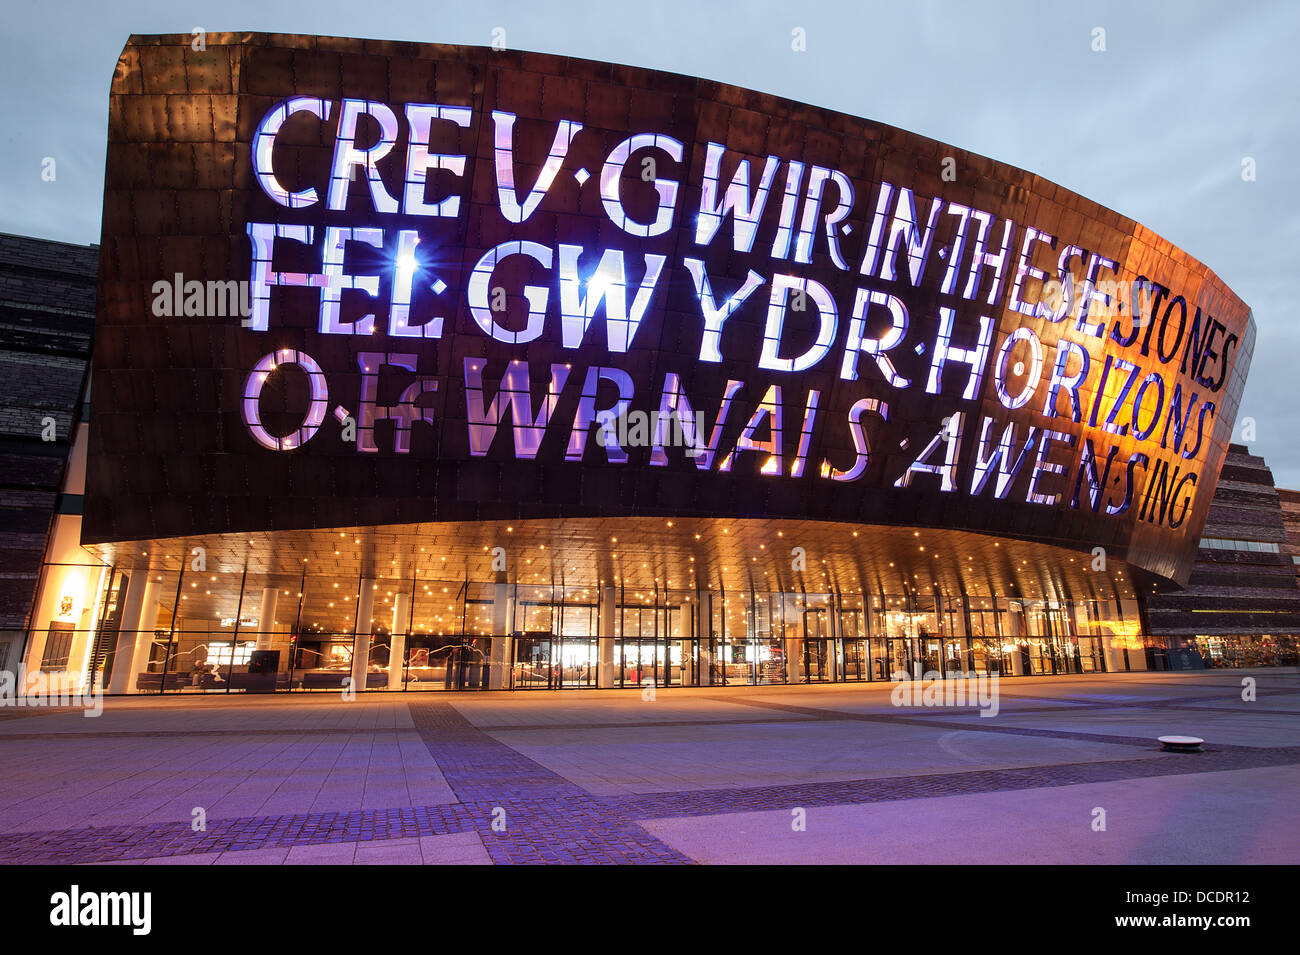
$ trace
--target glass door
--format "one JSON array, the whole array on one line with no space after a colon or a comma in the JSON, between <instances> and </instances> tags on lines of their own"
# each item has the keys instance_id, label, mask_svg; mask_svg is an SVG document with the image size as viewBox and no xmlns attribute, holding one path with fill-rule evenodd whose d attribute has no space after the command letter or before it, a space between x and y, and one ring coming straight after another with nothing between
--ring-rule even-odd
<instances>
[{"instance_id":1,"label":"glass door","mask_svg":"<svg viewBox=\"0 0 1300 955\"><path fill-rule=\"evenodd\" d=\"M656 652L658 667L658 685L667 686L678 686L685 685L684 674L684 645L690 641L684 640L681 630L682 617L680 607L667 606L660 609L662 639L657 642Z\"/></svg>"},{"instance_id":2,"label":"glass door","mask_svg":"<svg viewBox=\"0 0 1300 955\"><path fill-rule=\"evenodd\" d=\"M857 682L870 680L868 647L863 628L863 612L857 608L850 610L841 610L840 619L843 660L843 680Z\"/></svg>"},{"instance_id":3,"label":"glass door","mask_svg":"<svg viewBox=\"0 0 1300 955\"><path fill-rule=\"evenodd\" d=\"M545 631L529 631L514 639L514 686L518 688L552 688L554 684L554 669L552 665L553 635Z\"/></svg>"},{"instance_id":4,"label":"glass door","mask_svg":"<svg viewBox=\"0 0 1300 955\"><path fill-rule=\"evenodd\" d=\"M899 673L905 674L909 678L913 677L914 663L911 644L911 640L905 635L895 636L891 635L886 639L887 647L887 671L884 679L896 679L895 675Z\"/></svg>"},{"instance_id":5,"label":"glass door","mask_svg":"<svg viewBox=\"0 0 1300 955\"><path fill-rule=\"evenodd\" d=\"M561 619L553 588L548 586L537 586L525 591L521 589L517 614L522 626L522 633L514 642L513 685L517 688L558 688L562 679L562 670L559 652L560 642L558 635Z\"/></svg>"},{"instance_id":6,"label":"glass door","mask_svg":"<svg viewBox=\"0 0 1300 955\"><path fill-rule=\"evenodd\" d=\"M1058 660L1057 649L1051 623L1051 613L1043 601L1026 601L1025 606L1025 619L1028 631L1027 644L1029 671L1030 675L1052 675L1058 672Z\"/></svg>"},{"instance_id":7,"label":"glass door","mask_svg":"<svg viewBox=\"0 0 1300 955\"><path fill-rule=\"evenodd\" d=\"M622 686L660 686L683 685L683 661L686 655L684 644L691 642L681 637L681 608L670 606L640 606L628 605L620 608L622 631L616 650L616 663Z\"/></svg>"},{"instance_id":8,"label":"glass door","mask_svg":"<svg viewBox=\"0 0 1300 955\"><path fill-rule=\"evenodd\" d=\"M828 629L827 611L825 607L809 607L803 612L803 670L805 682L828 682L833 680L833 667Z\"/></svg>"},{"instance_id":9,"label":"glass door","mask_svg":"<svg viewBox=\"0 0 1300 955\"><path fill-rule=\"evenodd\" d=\"M998 631L996 612L972 609L970 613L971 634L969 639L971 667L974 672L989 675L1003 672L1003 659L1002 638Z\"/></svg>"},{"instance_id":10,"label":"glass door","mask_svg":"<svg viewBox=\"0 0 1300 955\"><path fill-rule=\"evenodd\" d=\"M918 644L921 661L922 675L933 673L941 675L940 665L941 641L935 633L926 633L918 637Z\"/></svg>"},{"instance_id":11,"label":"glass door","mask_svg":"<svg viewBox=\"0 0 1300 955\"><path fill-rule=\"evenodd\" d=\"M1062 607L1052 607L1047 613L1049 625L1053 636L1053 650L1057 673L1076 674L1083 672L1083 665L1078 639L1075 633L1071 616Z\"/></svg>"},{"instance_id":12,"label":"glass door","mask_svg":"<svg viewBox=\"0 0 1300 955\"><path fill-rule=\"evenodd\" d=\"M556 642L557 668L556 687L592 688L596 686L598 666L597 632L598 626L598 610L595 604L565 604L559 608L560 634Z\"/></svg>"}]
</instances>

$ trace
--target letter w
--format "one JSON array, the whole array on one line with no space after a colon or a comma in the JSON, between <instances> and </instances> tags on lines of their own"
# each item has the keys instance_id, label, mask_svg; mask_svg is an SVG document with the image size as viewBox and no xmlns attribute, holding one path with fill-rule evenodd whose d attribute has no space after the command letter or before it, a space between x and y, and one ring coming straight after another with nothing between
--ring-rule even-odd
<instances>
[{"instance_id":1,"label":"letter w","mask_svg":"<svg viewBox=\"0 0 1300 955\"><path fill-rule=\"evenodd\" d=\"M1004 499L1021 468L1036 446L1040 429L1029 426L1025 442L1012 462L1015 438L1015 423L1007 423L995 444L991 441L994 419L986 416L982 421L980 438L972 475L971 496L982 494L996 462L998 474L995 489L995 498Z\"/></svg>"},{"instance_id":2,"label":"letter w","mask_svg":"<svg viewBox=\"0 0 1300 955\"><path fill-rule=\"evenodd\" d=\"M666 260L664 255L645 253L646 268L644 278L629 307L627 299L628 288L623 251L616 249L605 249L593 273L584 281L579 271L578 259L583 250L581 246L561 244L559 248L559 275L563 347L571 349L580 347L593 317L603 301L605 311L609 351L626 352L644 317Z\"/></svg>"},{"instance_id":3,"label":"letter w","mask_svg":"<svg viewBox=\"0 0 1300 955\"><path fill-rule=\"evenodd\" d=\"M552 364L548 391L535 417L531 403L529 370L526 361L512 360L491 403L485 408L481 368L486 363L482 358L465 357L464 362L468 426L471 456L486 456L508 407L511 417L516 459L532 459L536 457L546 428L568 376L568 370L564 364Z\"/></svg>"},{"instance_id":4,"label":"letter w","mask_svg":"<svg viewBox=\"0 0 1300 955\"><path fill-rule=\"evenodd\" d=\"M706 163L702 185L700 209L696 227L696 244L707 246L716 235L728 213L734 215L733 249L738 252L750 252L779 162L776 156L768 156L755 196L750 197L750 163L748 159L740 162L720 202L718 198L721 160L726 150L722 144L711 142L707 146Z\"/></svg>"}]
</instances>

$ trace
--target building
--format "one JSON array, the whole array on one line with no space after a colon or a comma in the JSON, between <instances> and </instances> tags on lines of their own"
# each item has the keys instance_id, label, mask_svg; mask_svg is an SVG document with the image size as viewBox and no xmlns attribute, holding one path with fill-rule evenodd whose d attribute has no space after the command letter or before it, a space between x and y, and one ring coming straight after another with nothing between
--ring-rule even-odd
<instances>
[{"instance_id":1,"label":"building","mask_svg":"<svg viewBox=\"0 0 1300 955\"><path fill-rule=\"evenodd\" d=\"M89 369L91 336L95 306L96 248L0 234L0 376L4 398L0 411L0 517L4 546L0 548L0 670L15 668L29 627L53 621L61 627L85 628L91 608L80 603L64 614L45 600L32 618L33 602L48 560L46 546L57 526L81 512L80 496L61 495L72 437L80 419ZM52 667L66 662L67 644L57 638L50 641Z\"/></svg>"},{"instance_id":2,"label":"building","mask_svg":"<svg viewBox=\"0 0 1300 955\"><path fill-rule=\"evenodd\" d=\"M1278 488L1277 492L1287 535L1287 546L1283 551L1289 555L1299 582L1300 580L1300 491Z\"/></svg>"},{"instance_id":3,"label":"building","mask_svg":"<svg viewBox=\"0 0 1300 955\"><path fill-rule=\"evenodd\" d=\"M1151 634L1169 639L1169 665L1182 668L1195 666L1230 667L1300 664L1300 595L1288 524L1294 524L1300 494L1274 489L1272 474L1263 459L1236 444L1231 445L1200 542L1197 558L1187 588L1177 591L1156 586L1146 607ZM1291 496L1290 515L1284 495Z\"/></svg>"},{"instance_id":4,"label":"building","mask_svg":"<svg viewBox=\"0 0 1300 955\"><path fill-rule=\"evenodd\" d=\"M1137 670L1178 662L1142 622L1146 596L1191 578L1255 344L1251 311L1206 266L1138 224L1030 173L887 126L707 80L551 56L463 47L258 34L208 34L202 51L186 37L132 37L113 80L89 426L79 431L64 492L83 495L77 551L50 562L22 657L29 672L122 693L704 685L881 680L900 672L1059 674ZM70 631L55 625L66 596L77 619Z\"/></svg>"}]
</instances>

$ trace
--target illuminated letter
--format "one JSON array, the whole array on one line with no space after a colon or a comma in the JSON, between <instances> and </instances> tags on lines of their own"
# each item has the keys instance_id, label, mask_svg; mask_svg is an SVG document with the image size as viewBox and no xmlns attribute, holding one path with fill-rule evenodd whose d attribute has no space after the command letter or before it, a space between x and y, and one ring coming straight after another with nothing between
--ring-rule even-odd
<instances>
[{"instance_id":1,"label":"illuminated letter","mask_svg":"<svg viewBox=\"0 0 1300 955\"><path fill-rule=\"evenodd\" d=\"M414 230L403 229L398 231L397 248L390 302L389 335L395 337L440 339L444 320L442 316L434 316L422 326L410 326L409 319L415 273L421 269L414 250L419 242L419 234ZM446 287L439 279L432 286L436 292Z\"/></svg>"},{"instance_id":2,"label":"illuminated letter","mask_svg":"<svg viewBox=\"0 0 1300 955\"><path fill-rule=\"evenodd\" d=\"M943 427L932 439L906 470L894 483L894 487L905 488L910 487L913 476L919 474L934 474L939 476L941 480L940 490L944 492L955 491L957 486L955 476L957 455L964 423L964 414L959 412L946 419ZM923 464L938 448L940 444L944 444L944 458L942 464Z\"/></svg>"},{"instance_id":3,"label":"illuminated letter","mask_svg":"<svg viewBox=\"0 0 1300 955\"><path fill-rule=\"evenodd\" d=\"M1131 419L1133 437L1139 441L1145 441L1155 429L1159 421L1164 408L1165 386L1161 375L1157 372L1151 372L1145 379L1137 392L1132 406ZM1144 396L1152 384L1157 385L1157 406L1152 416L1149 424L1145 429L1141 427L1140 414Z\"/></svg>"},{"instance_id":4,"label":"illuminated letter","mask_svg":"<svg viewBox=\"0 0 1300 955\"><path fill-rule=\"evenodd\" d=\"M646 268L643 280L628 311L627 285L623 250L606 249L590 278L584 283L578 273L578 258L584 249L580 246L560 244L559 249L559 277L563 347L572 349L580 347L597 308L604 301L608 346L611 351L626 352L637 332L658 282L666 256L645 253Z\"/></svg>"},{"instance_id":5,"label":"illuminated letter","mask_svg":"<svg viewBox=\"0 0 1300 955\"><path fill-rule=\"evenodd\" d=\"M1182 383L1176 383L1174 391L1170 401L1169 412L1162 435L1161 448L1166 448L1169 436L1170 425L1174 430L1174 439L1173 448L1176 452L1182 448L1185 431L1190 419L1192 411L1198 400L1198 393L1192 392L1188 398L1186 408L1182 404Z\"/></svg>"},{"instance_id":6,"label":"illuminated letter","mask_svg":"<svg viewBox=\"0 0 1300 955\"><path fill-rule=\"evenodd\" d=\"M682 162L683 146L679 141L668 136L647 133L632 136L615 146L602 168L600 176L600 192L606 213L614 224L630 235L648 237L662 234L670 229L679 185L676 181L654 177L654 186L659 195L659 205L655 220L649 224L638 223L627 216L621 201L619 185L624 165L634 152L648 148L657 148L668 154L675 162Z\"/></svg>"},{"instance_id":7,"label":"illuminated letter","mask_svg":"<svg viewBox=\"0 0 1300 955\"><path fill-rule=\"evenodd\" d=\"M792 372L803 371L816 365L829 351L837 328L837 317L835 303L828 290L815 280L778 274L773 279L763 343L758 367L771 370ZM788 292L795 289L811 298L817 307L819 315L819 330L816 342L803 354L795 358L778 358L778 353L787 307Z\"/></svg>"},{"instance_id":8,"label":"illuminated letter","mask_svg":"<svg viewBox=\"0 0 1300 955\"><path fill-rule=\"evenodd\" d=\"M1125 491L1124 496L1119 504L1106 504L1106 514L1113 516L1126 512L1131 505L1134 489L1134 469L1139 466L1147 469L1150 459L1144 452L1134 452L1127 461Z\"/></svg>"},{"instance_id":9,"label":"illuminated letter","mask_svg":"<svg viewBox=\"0 0 1300 955\"><path fill-rule=\"evenodd\" d=\"M1115 358L1114 365L1115 370L1127 370L1129 374L1102 426L1104 431L1122 436L1127 434L1129 430L1129 424L1117 425L1116 417L1127 398L1140 372L1140 367L1121 358ZM1098 403L1100 403L1101 393L1099 389Z\"/></svg>"},{"instance_id":10,"label":"illuminated letter","mask_svg":"<svg viewBox=\"0 0 1300 955\"><path fill-rule=\"evenodd\" d=\"M1079 505L1079 491L1085 477L1088 483L1089 497L1093 512L1097 512L1103 498L1103 493L1109 485L1109 475L1113 461L1119 450L1116 446L1109 446L1105 467L1102 473L1098 476L1094 444L1091 438L1086 438L1081 449L1080 467L1075 479L1074 492L1070 506L1077 509Z\"/></svg>"},{"instance_id":11,"label":"illuminated letter","mask_svg":"<svg viewBox=\"0 0 1300 955\"><path fill-rule=\"evenodd\" d=\"M882 181L876 207L873 217L866 250L859 270L860 274L870 276L875 273L877 261L879 256L887 211L893 188L892 184Z\"/></svg>"},{"instance_id":12,"label":"illuminated letter","mask_svg":"<svg viewBox=\"0 0 1300 955\"><path fill-rule=\"evenodd\" d=\"M925 230L918 237L917 214L912 190L904 187L899 190L884 249L885 255L880 268L880 278L891 281L896 280L896 256L900 237L906 246L910 281L913 286L919 285L924 272L929 251L934 235L937 218L944 205L944 200L936 197L932 200Z\"/></svg>"},{"instance_id":13,"label":"illuminated letter","mask_svg":"<svg viewBox=\"0 0 1300 955\"><path fill-rule=\"evenodd\" d=\"M996 301L1016 229L1014 221L1007 219L1004 224L1004 233L999 253L985 252L987 236L993 215L976 209L972 214L979 224L974 242L974 249L967 283L962 296L970 301L977 293L981 270L988 266L994 267L995 275L986 300L987 304L992 305Z\"/></svg>"},{"instance_id":14,"label":"illuminated letter","mask_svg":"<svg viewBox=\"0 0 1300 955\"><path fill-rule=\"evenodd\" d=\"M1169 511L1169 522L1171 528L1177 528L1182 524L1186 517L1195 489L1197 478L1195 473L1188 471L1177 483L1173 492L1175 497L1182 493L1183 486L1190 481L1193 490L1188 492L1182 499L1182 509L1176 521L1173 515L1173 506L1171 505Z\"/></svg>"},{"instance_id":15,"label":"illuminated letter","mask_svg":"<svg viewBox=\"0 0 1300 955\"><path fill-rule=\"evenodd\" d=\"M1111 329L1111 339L1122 347L1127 347L1133 344L1139 336L1148 305L1156 306L1169 291L1143 276L1139 276L1130 284L1130 308L1133 318L1132 331L1127 337L1120 333L1120 319L1117 315ZM1154 318L1154 306L1151 317ZM1117 311L1122 311L1122 304Z\"/></svg>"},{"instance_id":16,"label":"illuminated letter","mask_svg":"<svg viewBox=\"0 0 1300 955\"><path fill-rule=\"evenodd\" d=\"M947 209L948 213L959 217L959 222L952 246L948 258L948 266L940 290L945 294L954 294L955 292L961 257L964 250L965 239L972 209L966 206L950 202Z\"/></svg>"},{"instance_id":17,"label":"illuminated letter","mask_svg":"<svg viewBox=\"0 0 1300 955\"><path fill-rule=\"evenodd\" d=\"M729 211L734 215L733 249L738 252L750 252L779 161L775 156L768 156L756 193L751 202L749 184L750 166L748 158L740 162L720 205L717 197L721 160L726 148L721 144L709 141L707 148L699 214L696 225L696 245L707 245L712 241Z\"/></svg>"},{"instance_id":18,"label":"illuminated letter","mask_svg":"<svg viewBox=\"0 0 1300 955\"><path fill-rule=\"evenodd\" d=\"M797 161L790 161L787 166L787 173L785 181L777 231L774 240L771 254L772 258L783 259L788 255L793 231L794 220L804 168L804 164Z\"/></svg>"},{"instance_id":19,"label":"illuminated letter","mask_svg":"<svg viewBox=\"0 0 1300 955\"><path fill-rule=\"evenodd\" d=\"M511 255L527 255L546 268L552 267L553 253L549 247L534 242L515 241L503 243L488 251L474 267L467 289L467 301L471 315L482 330L496 340L513 344L530 342L542 335L549 292L544 286L526 285L523 292L529 306L528 320L524 330L516 333L498 324L489 305L489 288L492 275L498 263Z\"/></svg>"},{"instance_id":20,"label":"illuminated letter","mask_svg":"<svg viewBox=\"0 0 1300 955\"><path fill-rule=\"evenodd\" d=\"M755 411L744 427L733 451L726 455L717 469L721 472L730 472L735 454L744 450L765 451L770 455L761 467L761 473L765 475L780 475L782 471L782 408L781 385L773 384L767 390ZM765 419L769 419L770 439L766 442L754 441L754 433Z\"/></svg>"},{"instance_id":21,"label":"illuminated letter","mask_svg":"<svg viewBox=\"0 0 1300 955\"><path fill-rule=\"evenodd\" d=\"M704 451L700 446L700 436L697 431L694 412L677 374L669 372L665 374L665 380L655 426L654 440L649 463L654 466L665 466L670 462L664 449L665 435L669 421L675 420L687 449L687 456L696 457Z\"/></svg>"},{"instance_id":22,"label":"illuminated letter","mask_svg":"<svg viewBox=\"0 0 1300 955\"><path fill-rule=\"evenodd\" d=\"M323 334L372 334L375 326L375 316L372 311L351 323L339 323L341 294L344 289L355 289L363 291L372 297L378 294L380 278L376 275L354 276L343 271L344 249L348 241L362 242L379 249L383 248L383 230L378 228L352 228L329 226L325 232L322 273L324 280L320 309L319 331Z\"/></svg>"},{"instance_id":23,"label":"illuminated letter","mask_svg":"<svg viewBox=\"0 0 1300 955\"><path fill-rule=\"evenodd\" d=\"M1216 406L1214 402L1204 402L1198 416L1196 445L1192 447L1185 447L1181 453L1183 458L1189 459L1193 458L1198 454L1203 442L1204 432L1204 420L1207 413L1214 415Z\"/></svg>"},{"instance_id":24,"label":"illuminated letter","mask_svg":"<svg viewBox=\"0 0 1300 955\"><path fill-rule=\"evenodd\" d=\"M939 394L942 386L942 370L945 363L951 361L966 364L972 369L961 397L965 400L972 400L979 391L991 343L993 326L989 317L981 315L979 336L975 345L969 349L961 349L951 345L954 321L954 312L952 308L940 307L940 326L932 353L926 392L930 394Z\"/></svg>"},{"instance_id":25,"label":"illuminated letter","mask_svg":"<svg viewBox=\"0 0 1300 955\"><path fill-rule=\"evenodd\" d=\"M702 420L697 428L695 448L695 462L698 470L708 470L711 466L733 399L744 385L742 381L728 379L723 396L707 446L701 448L699 431L702 431Z\"/></svg>"},{"instance_id":26,"label":"illuminated letter","mask_svg":"<svg viewBox=\"0 0 1300 955\"><path fill-rule=\"evenodd\" d=\"M276 237L311 245L314 239L314 227L310 225L280 224L249 222L247 228L252 247L251 282L251 305L248 327L256 331L266 331L268 327L271 286L304 287L321 287L325 278L319 274L279 272L272 270L273 244Z\"/></svg>"},{"instance_id":27,"label":"illuminated letter","mask_svg":"<svg viewBox=\"0 0 1300 955\"><path fill-rule=\"evenodd\" d=\"M318 194L312 186L292 194L282 186L274 174L273 165L274 139L289 116L297 112L309 112L323 120L328 119L331 111L331 103L315 97L293 97L280 102L265 114L254 135L251 154L257 181L267 195L280 205L290 208L301 208L309 206L318 201Z\"/></svg>"},{"instance_id":28,"label":"illuminated letter","mask_svg":"<svg viewBox=\"0 0 1300 955\"><path fill-rule=\"evenodd\" d=\"M721 362L720 339L723 325L727 319L762 283L762 277L752 270L748 271L745 282L740 289L724 300L720 307L716 304L708 277L704 270L704 264L700 259L686 258L683 263L693 278L704 321L699 360L711 362Z\"/></svg>"},{"instance_id":29,"label":"illuminated letter","mask_svg":"<svg viewBox=\"0 0 1300 955\"><path fill-rule=\"evenodd\" d=\"M445 217L455 217L459 214L460 196L450 196L434 204L425 203L425 189L428 170L446 169L456 176L463 176L466 156L461 155L429 154L431 120L448 120L465 129L470 126L472 111L466 107L453 107L408 103L405 107L411 134L407 155L406 180L403 198L403 214Z\"/></svg>"},{"instance_id":30,"label":"illuminated letter","mask_svg":"<svg viewBox=\"0 0 1300 955\"><path fill-rule=\"evenodd\" d=\"M1088 352L1079 344L1066 339L1060 339L1057 344L1058 350L1043 410L1045 416L1054 417L1058 416L1057 405L1061 387L1065 387L1070 395L1072 412L1072 421L1078 423L1082 421L1083 413L1079 390L1081 384L1087 377L1091 360ZM1079 370L1073 375L1067 377L1064 372L1071 354L1077 355L1081 362Z\"/></svg>"},{"instance_id":31,"label":"illuminated letter","mask_svg":"<svg viewBox=\"0 0 1300 955\"><path fill-rule=\"evenodd\" d=\"M1061 474L1064 470L1063 465L1048 463L1046 459L1051 450L1051 445L1054 440L1063 441L1072 446L1073 436L1052 430L1043 430L1028 487L1027 500L1030 504L1055 505L1060 499L1060 493L1044 494L1037 491L1038 481L1042 473Z\"/></svg>"},{"instance_id":32,"label":"illuminated letter","mask_svg":"<svg viewBox=\"0 0 1300 955\"><path fill-rule=\"evenodd\" d=\"M878 291L870 291L858 288L846 340L846 348L840 374L842 380L857 381L857 364L859 353L865 353L872 356L887 382L895 388L907 388L911 381L898 374L890 358L883 354L901 343L908 329L908 312L902 301L894 296ZM890 313L892 326L880 339L864 338L865 314L870 305L885 306Z\"/></svg>"},{"instance_id":33,"label":"illuminated letter","mask_svg":"<svg viewBox=\"0 0 1300 955\"><path fill-rule=\"evenodd\" d=\"M995 386L999 399L1004 406L1013 410L1021 407L1028 403L1034 392L1040 379L1043 361L1043 352L1041 342L1031 328L1021 327L1014 330L1003 343L999 350L995 364ZM1007 363L1012 349L1018 341L1025 341L1030 348L1031 362L1025 373L1026 383L1021 392L1016 396L1010 396L1006 389Z\"/></svg>"},{"instance_id":34,"label":"illuminated letter","mask_svg":"<svg viewBox=\"0 0 1300 955\"><path fill-rule=\"evenodd\" d=\"M1058 256L1058 278L1062 291L1062 300L1060 306L1055 309L1047 308L1045 300L1040 300L1036 314L1050 322L1057 323L1067 316L1073 307L1074 296L1073 287L1073 275L1068 263L1071 258L1082 258L1083 250L1073 245L1067 245Z\"/></svg>"},{"instance_id":35,"label":"illuminated letter","mask_svg":"<svg viewBox=\"0 0 1300 955\"><path fill-rule=\"evenodd\" d=\"M574 138L582 128L582 124L566 120L560 121L549 153L530 192L521 206L518 200L515 187L513 148L513 127L517 117L512 113L493 110L494 128L494 151L498 198L503 218L512 223L522 223L531 216L551 187Z\"/></svg>"},{"instance_id":36,"label":"illuminated letter","mask_svg":"<svg viewBox=\"0 0 1300 955\"><path fill-rule=\"evenodd\" d=\"M581 461L589 431L593 423L599 416L604 434L603 444L609 463L625 463L629 458L618 442L612 428L605 427L605 423L614 421L622 417L627 411L634 392L634 386L631 376L621 369L606 367L593 367L588 370L574 420L566 455L566 461ZM611 381L617 385L620 397L613 408L596 411L595 404L600 379Z\"/></svg>"},{"instance_id":37,"label":"illuminated letter","mask_svg":"<svg viewBox=\"0 0 1300 955\"><path fill-rule=\"evenodd\" d=\"M1032 453L1037 441L1039 429L1033 426L1029 427L1024 445L1015 456L1015 461L1011 461L1015 438L1015 422L1007 423L995 445L990 440L994 419L986 416L982 419L980 440L976 450L970 494L975 497L981 494L992 472L993 465L997 463L998 473L994 495L996 499L1004 499L1021 468L1028 454Z\"/></svg>"},{"instance_id":38,"label":"illuminated letter","mask_svg":"<svg viewBox=\"0 0 1300 955\"><path fill-rule=\"evenodd\" d=\"M342 211L346 205L348 189L355 165L365 169L375 212L393 214L398 211L398 202L388 193L376 163L390 152L396 141L398 130L397 119L391 108L380 102L356 99L344 99L340 115L339 127L327 199L328 209ZM358 149L355 144L357 123L360 115L369 115L379 123L381 131L378 143L366 149Z\"/></svg>"},{"instance_id":39,"label":"illuminated letter","mask_svg":"<svg viewBox=\"0 0 1300 955\"><path fill-rule=\"evenodd\" d=\"M378 451L374 439L374 424L382 420L395 421L394 452L404 454L409 452L412 426L417 420L433 425L432 409L417 406L415 402L422 394L436 392L438 388L438 381L429 379L419 379L402 391L395 406L376 406L379 370L384 364L416 372L418 355L405 353L360 352L357 357L362 376L357 441L357 452L372 453Z\"/></svg>"},{"instance_id":40,"label":"illuminated letter","mask_svg":"<svg viewBox=\"0 0 1300 955\"><path fill-rule=\"evenodd\" d=\"M1031 265L1032 255L1031 247L1034 242L1041 242L1055 249L1056 237L1032 227L1027 227L1022 244L1008 305L1019 313L1030 316L1038 315L1043 309L1041 298L1041 284L1048 273ZM1040 281L1040 301L1032 304L1020 300L1021 289L1026 275Z\"/></svg>"},{"instance_id":41,"label":"illuminated letter","mask_svg":"<svg viewBox=\"0 0 1300 955\"><path fill-rule=\"evenodd\" d=\"M550 417L556 405L568 375L568 368L561 364L552 364L549 387L535 418L532 412L529 369L525 361L512 360L490 405L485 408L481 370L485 359L466 357L464 363L467 413L471 456L479 457L486 455L508 407L511 414L516 459L532 459L536 457Z\"/></svg>"},{"instance_id":42,"label":"illuminated letter","mask_svg":"<svg viewBox=\"0 0 1300 955\"><path fill-rule=\"evenodd\" d=\"M859 478L868 468L870 456L870 445L860 421L862 415L866 413L877 413L885 422L889 420L889 406L876 398L862 398L853 404L849 410L850 433L855 447L856 457L854 464L846 471L841 471L832 466L829 461L823 461L820 472L822 476L838 482L850 482Z\"/></svg>"},{"instance_id":43,"label":"illuminated letter","mask_svg":"<svg viewBox=\"0 0 1300 955\"><path fill-rule=\"evenodd\" d=\"M810 175L802 222L795 246L795 261L806 264L811 262L812 242L825 184L828 178L835 184L838 196L836 208L825 216L825 229L830 257L840 270L847 270L848 266L840 253L835 226L848 216L852 208L854 194L852 184L842 172L814 166Z\"/></svg>"},{"instance_id":44,"label":"illuminated letter","mask_svg":"<svg viewBox=\"0 0 1300 955\"><path fill-rule=\"evenodd\" d=\"M261 446L273 450L291 450L300 446L313 437L324 420L328 398L328 387L321 367L308 354L290 349L282 349L265 356L257 363L245 381L242 404L243 420L251 435ZM259 398L267 377L284 364L296 364L307 374L310 393L310 401L307 412L300 427L286 436L278 438L271 436L261 425Z\"/></svg>"},{"instance_id":45,"label":"illuminated letter","mask_svg":"<svg viewBox=\"0 0 1300 955\"><path fill-rule=\"evenodd\" d=\"M795 457L790 470L790 476L797 478L803 476L810 445L820 397L820 391L816 389L809 389Z\"/></svg>"},{"instance_id":46,"label":"illuminated letter","mask_svg":"<svg viewBox=\"0 0 1300 955\"><path fill-rule=\"evenodd\" d=\"M1109 312L1111 299L1109 294L1097 293L1095 287L1097 273L1102 265L1118 274L1117 263L1093 252L1089 258L1085 273L1085 279L1081 293L1081 305L1075 327L1079 331L1099 338L1103 336L1106 326L1105 320L1094 325L1088 324L1087 317L1092 304L1096 302Z\"/></svg>"}]
</instances>

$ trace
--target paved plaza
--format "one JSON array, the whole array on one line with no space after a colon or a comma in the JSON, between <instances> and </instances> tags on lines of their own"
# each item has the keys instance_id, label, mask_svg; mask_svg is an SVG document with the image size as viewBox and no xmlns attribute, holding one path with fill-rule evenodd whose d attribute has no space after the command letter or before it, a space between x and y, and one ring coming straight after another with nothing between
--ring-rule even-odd
<instances>
[{"instance_id":1,"label":"paved plaza","mask_svg":"<svg viewBox=\"0 0 1300 955\"><path fill-rule=\"evenodd\" d=\"M331 695L110 698L101 717L32 708L0 708L0 861L8 863L250 864L732 863L1300 863L1300 675L1292 669L1005 679L996 718L982 718L976 708L895 708L889 684L659 689L649 701L638 691L363 694L353 703ZM1200 754L1162 753L1154 736L1191 734L1207 740ZM1257 680L1256 700L1242 700L1242 678Z\"/></svg>"}]
</instances>

